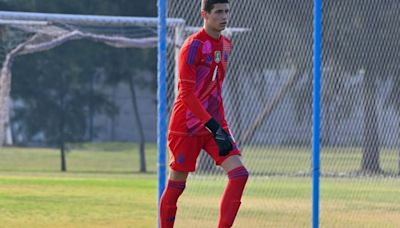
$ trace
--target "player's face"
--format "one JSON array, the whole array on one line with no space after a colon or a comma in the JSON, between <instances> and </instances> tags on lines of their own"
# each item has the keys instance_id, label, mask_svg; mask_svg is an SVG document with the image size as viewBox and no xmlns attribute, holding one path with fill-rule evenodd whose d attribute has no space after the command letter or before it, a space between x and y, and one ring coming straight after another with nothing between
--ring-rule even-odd
<instances>
[{"instance_id":1,"label":"player's face","mask_svg":"<svg viewBox=\"0 0 400 228\"><path fill-rule=\"evenodd\" d=\"M214 4L214 6L210 13L204 11L203 16L205 20L205 25L212 29L212 30L220 32L226 28L228 22L229 16L229 4L225 3L216 3L218 4Z\"/></svg>"}]
</instances>

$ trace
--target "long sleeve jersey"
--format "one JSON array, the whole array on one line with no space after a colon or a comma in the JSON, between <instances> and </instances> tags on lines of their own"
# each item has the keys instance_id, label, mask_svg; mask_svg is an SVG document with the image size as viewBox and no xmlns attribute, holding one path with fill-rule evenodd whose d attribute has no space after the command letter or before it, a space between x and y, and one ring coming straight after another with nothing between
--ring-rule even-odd
<instances>
[{"instance_id":1,"label":"long sleeve jersey","mask_svg":"<svg viewBox=\"0 0 400 228\"><path fill-rule=\"evenodd\" d=\"M205 129L204 124L213 117L225 128L228 127L225 117L222 96L222 86L227 69L228 58L231 52L231 41L222 35L217 39L209 36L203 28L198 32L190 36L184 43L180 51L178 60L179 70L178 93L174 104L169 127L169 133L179 135L205 135L210 133Z\"/></svg>"}]
</instances>

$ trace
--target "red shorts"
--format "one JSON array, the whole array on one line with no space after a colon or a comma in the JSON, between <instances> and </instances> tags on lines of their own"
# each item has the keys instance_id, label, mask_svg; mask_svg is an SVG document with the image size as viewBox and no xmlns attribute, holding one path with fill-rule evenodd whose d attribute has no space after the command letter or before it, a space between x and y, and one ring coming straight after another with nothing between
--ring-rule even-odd
<instances>
[{"instance_id":1,"label":"red shorts","mask_svg":"<svg viewBox=\"0 0 400 228\"><path fill-rule=\"evenodd\" d=\"M204 149L211 157L215 161L216 165L221 165L224 160L231 156L236 155L241 155L239 150L232 137L233 145L233 150L226 156L219 156L219 151L218 147L211 134L207 135L197 136L186 136L170 134L168 136L168 144L170 155L170 168L176 171L187 172L191 172L195 171L196 167L196 162L201 150Z\"/></svg>"}]
</instances>

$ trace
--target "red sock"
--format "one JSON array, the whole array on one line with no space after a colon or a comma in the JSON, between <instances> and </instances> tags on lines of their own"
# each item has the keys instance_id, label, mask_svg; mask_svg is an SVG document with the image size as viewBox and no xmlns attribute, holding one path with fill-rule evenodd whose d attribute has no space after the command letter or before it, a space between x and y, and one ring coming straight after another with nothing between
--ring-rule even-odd
<instances>
[{"instance_id":1,"label":"red sock","mask_svg":"<svg viewBox=\"0 0 400 228\"><path fill-rule=\"evenodd\" d=\"M244 166L240 166L228 172L229 181L224 193L221 203L220 210L220 216L218 228L230 228L233 224L241 203L241 199L244 188L248 178L248 172Z\"/></svg>"},{"instance_id":2,"label":"red sock","mask_svg":"<svg viewBox=\"0 0 400 228\"><path fill-rule=\"evenodd\" d=\"M161 227L159 228L172 228L174 225L175 217L177 209L176 203L177 204L178 197L181 195L185 188L185 181L179 181L169 180L166 188L161 198L160 207L160 223Z\"/></svg>"}]
</instances>

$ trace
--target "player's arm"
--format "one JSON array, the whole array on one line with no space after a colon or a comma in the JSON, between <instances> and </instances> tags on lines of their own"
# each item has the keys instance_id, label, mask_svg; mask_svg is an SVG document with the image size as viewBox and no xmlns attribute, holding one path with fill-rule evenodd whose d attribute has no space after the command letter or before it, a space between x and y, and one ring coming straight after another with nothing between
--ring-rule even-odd
<instances>
[{"instance_id":1,"label":"player's arm","mask_svg":"<svg viewBox=\"0 0 400 228\"><path fill-rule=\"evenodd\" d=\"M201 47L200 41L194 41L189 44L183 46L180 54L179 63L179 88L180 92L179 95L181 99L187 108L204 124L212 118L211 116L202 105L200 101L195 94L196 78L196 65L199 60L200 45Z\"/></svg>"},{"instance_id":2,"label":"player's arm","mask_svg":"<svg viewBox=\"0 0 400 228\"><path fill-rule=\"evenodd\" d=\"M200 44L195 42L188 45L184 46L181 51L181 56L179 64L179 69L180 97L184 103L187 108L197 117L201 120L205 127L212 133L217 144L219 148L219 154L222 156L226 156L233 149L231 137L227 133L221 126L205 109L202 105L199 99L195 96L196 76L196 67L195 67L198 62L200 52L199 48Z\"/></svg>"}]
</instances>

